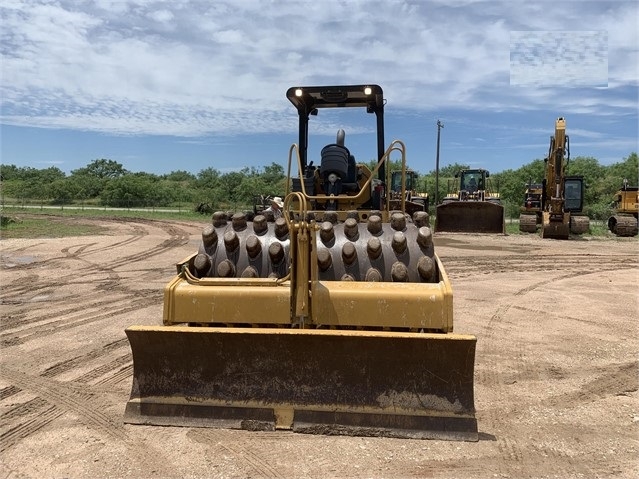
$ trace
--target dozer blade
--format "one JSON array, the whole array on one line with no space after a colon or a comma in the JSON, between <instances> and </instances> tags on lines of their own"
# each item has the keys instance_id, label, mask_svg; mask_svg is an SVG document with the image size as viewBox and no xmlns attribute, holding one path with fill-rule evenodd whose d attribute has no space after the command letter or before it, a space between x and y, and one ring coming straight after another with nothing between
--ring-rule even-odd
<instances>
[{"instance_id":1,"label":"dozer blade","mask_svg":"<svg viewBox=\"0 0 639 479\"><path fill-rule=\"evenodd\" d=\"M163 326L135 326L125 330L132 348L134 366L132 394L125 411L125 423L141 424L238 428L253 430L291 429L301 433L328 434L478 441L474 404L473 378L476 337L467 335L375 331L265 328L234 328Z\"/></svg>"},{"instance_id":2,"label":"dozer blade","mask_svg":"<svg viewBox=\"0 0 639 479\"><path fill-rule=\"evenodd\" d=\"M437 206L436 213L435 232L449 232L488 233L501 234L505 233L505 228L504 209L502 205L486 201L453 201Z\"/></svg>"}]
</instances>

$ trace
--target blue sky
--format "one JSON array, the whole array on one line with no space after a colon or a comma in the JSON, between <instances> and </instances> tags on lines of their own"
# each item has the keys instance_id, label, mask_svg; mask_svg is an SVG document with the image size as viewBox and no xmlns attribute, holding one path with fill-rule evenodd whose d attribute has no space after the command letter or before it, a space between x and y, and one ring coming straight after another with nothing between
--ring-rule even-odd
<instances>
[{"instance_id":1,"label":"blue sky","mask_svg":"<svg viewBox=\"0 0 639 479\"><path fill-rule=\"evenodd\" d=\"M290 86L375 83L383 87L386 100L386 143L399 138L406 143L408 165L423 173L434 169L438 119L442 120L440 164L465 163L495 172L518 167L545 155L556 117L566 117L572 156L593 156L605 165L620 161L638 148L639 10L637 1L444 1L230 0L189 2L141 0L48 1L4 0L0 6L1 100L1 163L40 168L55 166L68 173L101 157L115 160L129 170L162 174L181 169L196 173L211 166L223 172L278 163L285 167L290 144L297 141L297 114L284 95ZM322 144L333 142L338 128L345 129L347 145L358 160L367 161L375 158L374 121L363 112L322 112L313 121L309 160L318 157Z\"/></svg>"}]
</instances>

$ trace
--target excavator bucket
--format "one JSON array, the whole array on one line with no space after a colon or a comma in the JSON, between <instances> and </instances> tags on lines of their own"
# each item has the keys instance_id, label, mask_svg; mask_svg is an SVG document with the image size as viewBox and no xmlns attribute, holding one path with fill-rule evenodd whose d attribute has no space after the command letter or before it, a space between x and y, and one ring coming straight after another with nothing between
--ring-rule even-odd
<instances>
[{"instance_id":1,"label":"excavator bucket","mask_svg":"<svg viewBox=\"0 0 639 479\"><path fill-rule=\"evenodd\" d=\"M505 233L505 227L504 208L500 204L487 201L450 201L437 206L436 212L435 231L440 232L492 233L495 234L501 234Z\"/></svg>"},{"instance_id":2,"label":"excavator bucket","mask_svg":"<svg viewBox=\"0 0 639 479\"><path fill-rule=\"evenodd\" d=\"M473 394L473 370L476 339L472 336L439 334L264 328L227 328L149 327L137 326L126 330L133 352L134 378L132 394L126 408L125 422L141 424L238 428L252 430L290 429L301 433L334 434L477 441L478 437Z\"/></svg>"},{"instance_id":3,"label":"excavator bucket","mask_svg":"<svg viewBox=\"0 0 639 479\"><path fill-rule=\"evenodd\" d=\"M562 213L558 218L553 218L549 212L544 211L542 217L542 238L564 239L568 239L570 235L570 213Z\"/></svg>"}]
</instances>

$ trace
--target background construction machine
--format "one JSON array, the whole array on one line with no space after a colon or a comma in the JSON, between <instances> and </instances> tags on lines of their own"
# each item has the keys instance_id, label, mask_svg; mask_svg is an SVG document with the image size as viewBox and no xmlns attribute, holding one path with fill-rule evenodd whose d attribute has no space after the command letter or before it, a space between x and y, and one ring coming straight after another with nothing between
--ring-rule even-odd
<instances>
[{"instance_id":1,"label":"background construction machine","mask_svg":"<svg viewBox=\"0 0 639 479\"><path fill-rule=\"evenodd\" d=\"M405 214L405 196L400 199L401 210L391 211L387 188L391 153L400 154L404 173L406 158L403 142L396 140L384 147L384 97L378 85L290 88L286 94L299 115L299 142L289 148L288 173L294 190L284 197L284 215L271 223L259 214L250 223L241 212L229 219L222 213L213 213L212 224L203 229L200 250L177 264L177 275L165 288L163 326L133 326L126 330L133 352L133 387L124 415L126 423L228 427L256 430L291 429L295 432L467 440L478 441L474 404L473 378L476 337L453 333L452 290L443 266L435 253L430 228L424 224L426 212L417 212L412 218ZM378 164L373 170L355 162L340 129L336 142L322 147L319 168L307 162L309 121L320 109L358 107L375 115ZM291 165L297 166L297 175L291 179Z\"/></svg>"},{"instance_id":2,"label":"background construction machine","mask_svg":"<svg viewBox=\"0 0 639 479\"><path fill-rule=\"evenodd\" d=\"M488 171L483 169L466 169L457 173L454 179L448 181L448 193L436 208L435 231L440 232L466 232L489 233L505 233L505 220L504 211L499 194L492 186Z\"/></svg>"},{"instance_id":3,"label":"background construction machine","mask_svg":"<svg viewBox=\"0 0 639 479\"><path fill-rule=\"evenodd\" d=\"M565 176L570 157L569 138L566 134L566 123L564 118L560 117L555 121L555 135L551 136L548 155L545 159L545 177L543 181L542 210L542 237L565 239L569 238L570 233L581 234L589 231L589 217L579 214L583 209L584 187L583 176Z\"/></svg>"},{"instance_id":4,"label":"background construction machine","mask_svg":"<svg viewBox=\"0 0 639 479\"><path fill-rule=\"evenodd\" d=\"M407 213L411 215L418 211L428 211L429 205L429 198L427 192L417 192L418 173L412 170L408 169L404 171L400 170L392 171L391 178L390 192L391 198L391 209L401 209L401 201L402 195L405 199L405 208Z\"/></svg>"},{"instance_id":5,"label":"background construction machine","mask_svg":"<svg viewBox=\"0 0 639 479\"><path fill-rule=\"evenodd\" d=\"M618 236L635 236L639 234L638 220L639 210L639 187L635 186L628 186L628 181L624 179L622 188L616 192L615 196L614 205L615 212L608 220L608 227L611 232Z\"/></svg>"},{"instance_id":6,"label":"background construction machine","mask_svg":"<svg viewBox=\"0 0 639 479\"><path fill-rule=\"evenodd\" d=\"M543 184L530 181L527 185L522 206L520 207L519 230L523 232L535 233L537 229L537 225L541 224L542 220L542 206Z\"/></svg>"}]
</instances>

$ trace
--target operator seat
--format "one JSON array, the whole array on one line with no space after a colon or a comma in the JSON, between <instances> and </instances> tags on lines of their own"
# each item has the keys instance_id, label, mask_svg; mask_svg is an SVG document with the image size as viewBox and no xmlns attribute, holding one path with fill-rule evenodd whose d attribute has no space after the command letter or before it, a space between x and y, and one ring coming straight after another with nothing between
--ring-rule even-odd
<instances>
[{"instance_id":1,"label":"operator seat","mask_svg":"<svg viewBox=\"0 0 639 479\"><path fill-rule=\"evenodd\" d=\"M344 145L344 132L341 128L337 134L337 143L326 145L321 151L320 174L324 182L324 189L327 195L333 194L337 195L347 191L359 191L359 185L357 182L357 168L354 156L350 154L350 151Z\"/></svg>"}]
</instances>

